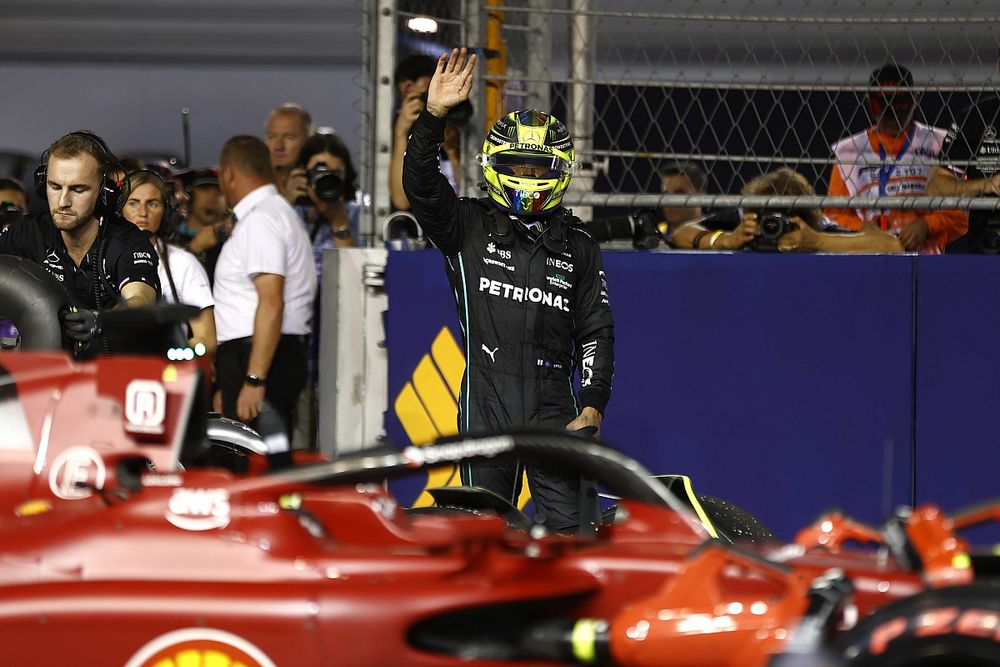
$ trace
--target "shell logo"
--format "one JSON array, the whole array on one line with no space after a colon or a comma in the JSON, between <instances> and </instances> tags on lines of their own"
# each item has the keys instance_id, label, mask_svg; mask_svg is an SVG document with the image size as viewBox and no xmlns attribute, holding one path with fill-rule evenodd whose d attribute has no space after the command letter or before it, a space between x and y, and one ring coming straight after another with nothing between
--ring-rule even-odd
<instances>
[{"instance_id":1,"label":"shell logo","mask_svg":"<svg viewBox=\"0 0 1000 667\"><path fill-rule=\"evenodd\" d=\"M187 628L170 632L160 636L147 643L126 663L125 667L276 667L275 663L261 650L248 641L234 634L220 630L205 628Z\"/></svg>"}]
</instances>

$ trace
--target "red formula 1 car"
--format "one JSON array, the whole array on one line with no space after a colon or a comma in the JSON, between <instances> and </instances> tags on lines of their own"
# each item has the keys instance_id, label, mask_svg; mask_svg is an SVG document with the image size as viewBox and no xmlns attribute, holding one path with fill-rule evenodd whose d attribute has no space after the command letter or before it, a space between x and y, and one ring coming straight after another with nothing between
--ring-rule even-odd
<instances>
[{"instance_id":1,"label":"red formula 1 car","mask_svg":"<svg viewBox=\"0 0 1000 667\"><path fill-rule=\"evenodd\" d=\"M3 355L3 439L0 443L0 639L4 665L226 665L516 665L590 664L752 667L807 658L811 664L923 665L948 655L949 664L1000 665L1000 592L974 580L974 567L953 522L931 507L919 508L875 530L830 516L790 545L741 545L710 537L703 525L635 462L609 449L561 434L527 433L474 439L398 451L374 451L276 473L241 475L212 465L212 448L197 400L197 368L150 359L106 359L77 365L60 353ZM382 480L476 457L511 456L578 469L624 497L614 523L600 526L592 537L549 534L539 526L517 529L492 512L445 509L408 513L383 489ZM847 541L876 542L876 549L846 549Z\"/></svg>"},{"instance_id":2,"label":"red formula 1 car","mask_svg":"<svg viewBox=\"0 0 1000 667\"><path fill-rule=\"evenodd\" d=\"M211 666L616 664L680 667L794 665L1000 665L1000 591L975 577L993 564L971 556L955 529L997 514L991 506L951 520L931 506L900 513L877 531L835 515L819 521L792 545L738 543L739 531L709 525L635 462L611 450L559 433L519 433L395 451L372 451L277 473L233 472L260 455L259 437L235 424L205 418L196 364L124 357L77 364L60 352L0 355L0 647L3 665ZM451 490L442 494L452 507L407 512L385 490L381 481L475 458L509 456L575 469L624 497L612 520L583 536L551 534L479 504L470 512ZM39 308L28 290L17 290L25 308Z\"/></svg>"}]
</instances>

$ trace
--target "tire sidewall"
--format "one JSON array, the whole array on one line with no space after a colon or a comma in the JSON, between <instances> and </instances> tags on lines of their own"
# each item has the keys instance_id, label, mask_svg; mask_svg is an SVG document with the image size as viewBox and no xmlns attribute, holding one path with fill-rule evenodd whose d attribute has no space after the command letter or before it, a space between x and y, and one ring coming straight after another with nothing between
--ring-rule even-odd
<instances>
[{"instance_id":1,"label":"tire sidewall","mask_svg":"<svg viewBox=\"0 0 1000 667\"><path fill-rule=\"evenodd\" d=\"M956 665L982 667L1000 667L1000 588L992 585L974 585L927 591L884 607L841 636L834 644L846 667L918 667L924 665Z\"/></svg>"}]
</instances>

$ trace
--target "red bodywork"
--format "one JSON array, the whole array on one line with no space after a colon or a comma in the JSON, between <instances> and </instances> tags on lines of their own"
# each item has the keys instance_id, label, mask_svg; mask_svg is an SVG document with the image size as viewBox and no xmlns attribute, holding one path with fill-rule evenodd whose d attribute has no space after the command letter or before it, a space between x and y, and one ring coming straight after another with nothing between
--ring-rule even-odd
<instances>
[{"instance_id":1,"label":"red bodywork","mask_svg":"<svg viewBox=\"0 0 1000 667\"><path fill-rule=\"evenodd\" d=\"M198 375L194 365L117 357L79 365L60 354L5 354L0 363L11 375L2 404L5 442L0 447L0 640L6 665L182 665L181 655L203 657L205 664L286 665L470 665L450 647L476 633L502 647L520 629L555 618L608 620L610 655L621 665L761 665L782 648L805 612L811 581L836 567L855 584L852 604L860 615L931 586L968 581L972 573L961 561L965 549L943 517L926 507L907 525L913 545L929 566L922 572L905 570L885 552L841 549L844 539L880 539L858 527L820 523L796 545L747 551L712 542L684 515L669 509L625 500L626 522L601 528L597 538L525 534L492 516L407 513L376 483L325 486L266 476L239 477L223 469L178 469L176 462L192 444ZM478 665L512 664L500 652L470 661ZM582 635L571 642L577 660L587 659L588 639ZM539 657L515 664L565 664Z\"/></svg>"}]
</instances>

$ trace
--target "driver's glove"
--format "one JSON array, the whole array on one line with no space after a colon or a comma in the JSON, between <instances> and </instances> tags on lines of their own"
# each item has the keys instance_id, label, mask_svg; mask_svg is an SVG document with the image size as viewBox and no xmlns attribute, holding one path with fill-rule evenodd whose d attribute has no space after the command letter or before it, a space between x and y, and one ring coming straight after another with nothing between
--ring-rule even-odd
<instances>
[{"instance_id":1,"label":"driver's glove","mask_svg":"<svg viewBox=\"0 0 1000 667\"><path fill-rule=\"evenodd\" d=\"M77 343L85 344L89 342L102 331L100 316L98 311L87 309L78 309L74 307L62 314L63 328L66 336Z\"/></svg>"}]
</instances>

